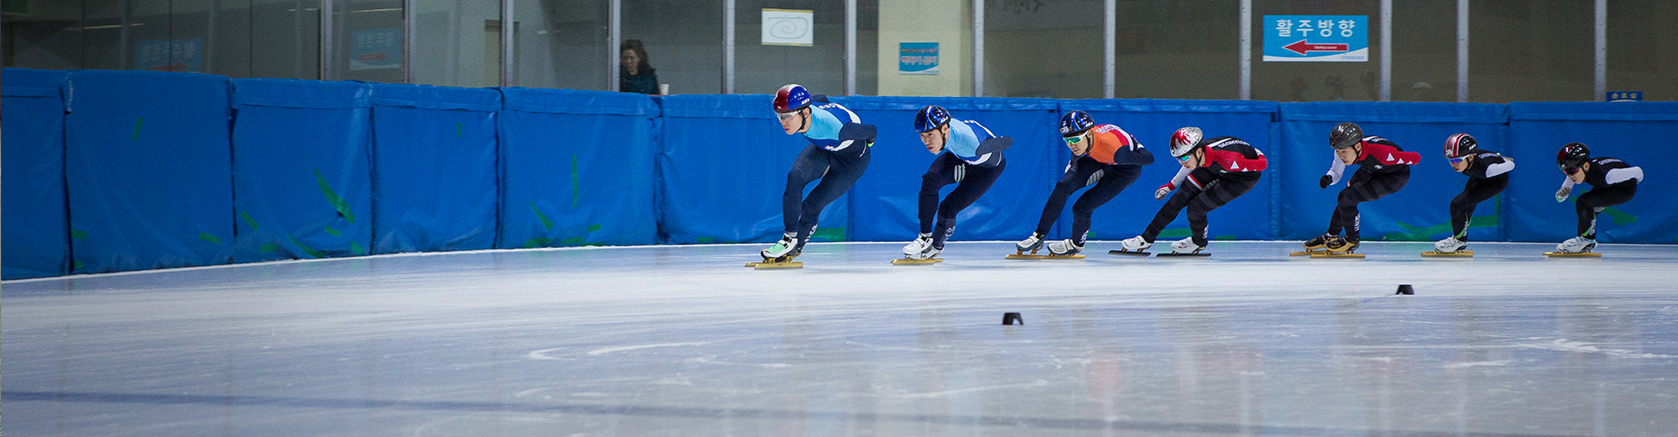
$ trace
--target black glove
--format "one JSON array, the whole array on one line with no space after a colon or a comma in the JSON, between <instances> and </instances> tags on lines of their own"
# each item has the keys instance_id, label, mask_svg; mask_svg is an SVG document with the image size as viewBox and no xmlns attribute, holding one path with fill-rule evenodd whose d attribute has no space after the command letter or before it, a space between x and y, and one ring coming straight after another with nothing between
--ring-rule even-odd
<instances>
[{"instance_id":1,"label":"black glove","mask_svg":"<svg viewBox=\"0 0 1678 437\"><path fill-rule=\"evenodd\" d=\"M1332 182L1331 176L1325 174L1320 178L1319 182L1320 188L1326 189Z\"/></svg>"}]
</instances>

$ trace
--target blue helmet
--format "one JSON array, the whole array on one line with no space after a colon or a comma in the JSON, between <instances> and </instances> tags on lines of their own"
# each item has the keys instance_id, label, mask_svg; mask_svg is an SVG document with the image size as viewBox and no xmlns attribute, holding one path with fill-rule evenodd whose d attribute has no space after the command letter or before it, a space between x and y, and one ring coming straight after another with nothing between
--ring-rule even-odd
<instances>
[{"instance_id":1,"label":"blue helmet","mask_svg":"<svg viewBox=\"0 0 1678 437\"><path fill-rule=\"evenodd\" d=\"M922 133L931 131L947 125L951 120L951 115L943 108L934 105L922 108L916 115L914 127L917 132Z\"/></svg>"},{"instance_id":2,"label":"blue helmet","mask_svg":"<svg viewBox=\"0 0 1678 437\"><path fill-rule=\"evenodd\" d=\"M811 94L802 86L795 84L789 84L780 88L777 92L774 101L774 108L776 112L781 113L796 111L807 107L811 104L812 100Z\"/></svg>"},{"instance_id":3,"label":"blue helmet","mask_svg":"<svg viewBox=\"0 0 1678 437\"><path fill-rule=\"evenodd\" d=\"M1072 111L1063 115L1060 120L1060 134L1064 137L1070 137L1082 134L1095 126L1092 118L1085 111Z\"/></svg>"}]
</instances>

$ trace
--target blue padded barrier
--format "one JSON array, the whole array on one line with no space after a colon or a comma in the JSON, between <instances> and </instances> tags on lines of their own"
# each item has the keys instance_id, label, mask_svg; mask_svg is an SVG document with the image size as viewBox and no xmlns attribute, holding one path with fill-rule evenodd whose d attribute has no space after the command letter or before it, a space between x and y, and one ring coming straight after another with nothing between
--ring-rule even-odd
<instances>
[{"instance_id":1,"label":"blue padded barrier","mask_svg":"<svg viewBox=\"0 0 1678 437\"><path fill-rule=\"evenodd\" d=\"M374 84L372 122L373 252L379 254L405 252L494 249L498 208L496 116L501 107L501 94L495 90L408 85Z\"/></svg>"},{"instance_id":2,"label":"blue padded barrier","mask_svg":"<svg viewBox=\"0 0 1678 437\"><path fill-rule=\"evenodd\" d=\"M240 79L234 81L234 184L239 234L235 262L244 262L367 255L372 235L372 199L368 157L370 127L371 87L361 82L327 82L286 79Z\"/></svg>"},{"instance_id":3,"label":"blue padded barrier","mask_svg":"<svg viewBox=\"0 0 1678 437\"><path fill-rule=\"evenodd\" d=\"M659 167L659 220L664 243L703 243L771 242L780 238L783 228L781 199L786 186L786 176L795 159L808 143L798 136L785 134L772 108L772 98L767 95L681 95L662 98L663 126L657 162ZM849 200L853 194L847 194L823 210L813 241L845 240L850 225ZM880 159L873 157L863 179L877 170L873 167ZM876 122L859 114L864 124ZM806 193L817 184L806 186Z\"/></svg>"},{"instance_id":4,"label":"blue padded barrier","mask_svg":"<svg viewBox=\"0 0 1678 437\"><path fill-rule=\"evenodd\" d=\"M1507 192L1511 195L1508 240L1558 242L1576 235L1577 220L1573 200L1589 190L1588 186L1575 187L1569 202L1557 203L1553 196L1566 176L1556 167L1554 157L1561 146L1569 142L1582 142L1590 148L1593 155L1619 158L1644 170L1645 178L1632 201L1605 210L1597 217L1598 241L1606 243L1678 243L1678 209L1671 207L1671 199L1678 198L1678 186L1667 182L1666 163L1678 156L1667 139L1678 138L1678 102L1549 102L1539 103L1518 102L1509 104L1514 155L1519 156L1522 164L1513 175Z\"/></svg>"},{"instance_id":5,"label":"blue padded barrier","mask_svg":"<svg viewBox=\"0 0 1678 437\"><path fill-rule=\"evenodd\" d=\"M865 122L877 126L878 132L869 169L852 190L852 239L867 241L906 241L914 239L919 232L918 201L921 179L936 156L928 152L912 127L917 111L927 105L940 105L959 119L977 120L997 135L1014 138L1013 146L1004 152L1007 167L1001 177L984 196L959 214L952 241L1021 239L1032 232L1044 202L1063 169L1068 155L1057 134L1058 113L1056 100L1009 98L837 97L832 100L854 110ZM943 187L939 195L941 200L957 186L953 184Z\"/></svg>"},{"instance_id":6,"label":"blue padded barrier","mask_svg":"<svg viewBox=\"0 0 1678 437\"><path fill-rule=\"evenodd\" d=\"M1359 206L1362 240L1435 240L1450 236L1449 201L1463 190L1468 178L1452 170L1441 153L1444 140L1456 132L1473 134L1482 149L1503 153L1508 153L1507 105L1481 104L1371 102L1280 103L1280 120L1283 143L1280 148L1285 162L1279 165L1273 157L1270 165L1279 168L1280 239L1308 239L1322 234L1327 228L1339 194L1358 167L1348 166L1340 182L1320 190L1318 179L1327 172L1335 158L1327 139L1330 131L1338 123L1348 121L1358 123L1367 135L1378 135L1394 141L1401 149L1420 153L1421 163L1411 166L1411 175L1406 186L1396 193ZM1469 228L1469 241L1495 241L1501 239L1503 216L1500 211L1507 193L1479 204ZM1518 160L1516 174L1536 170L1525 160Z\"/></svg>"},{"instance_id":7,"label":"blue padded barrier","mask_svg":"<svg viewBox=\"0 0 1678 437\"><path fill-rule=\"evenodd\" d=\"M1187 126L1199 126L1207 137L1233 136L1243 139L1265 154L1269 165L1257 186L1234 201L1211 212L1208 217L1208 237L1214 239L1275 239L1272 193L1280 158L1276 145L1274 123L1277 103L1261 101L1176 100L1135 99L1131 100L1065 100L1060 103L1061 112L1080 110L1089 112L1097 124L1114 124L1130 133L1154 155L1155 160L1132 185L1093 214L1090 239L1118 240L1140 235L1165 201L1153 199L1153 191L1168 182L1182 167L1169 153L1169 138L1177 129ZM1157 238L1166 242L1189 237L1186 209ZM1060 221L1069 231L1073 201L1069 201ZM1065 146L1059 146L1057 157L1063 164L1070 155ZM1041 211L1040 199L1036 210ZM1048 196L1046 191L1038 197Z\"/></svg>"},{"instance_id":8,"label":"blue padded barrier","mask_svg":"<svg viewBox=\"0 0 1678 437\"><path fill-rule=\"evenodd\" d=\"M2 236L4 251L0 256L4 280L66 275L69 271L69 236L64 174L65 110L64 91L68 75L62 71L4 68L4 83L0 87L0 118L5 120L0 163L5 194L0 209L0 222L5 223Z\"/></svg>"},{"instance_id":9,"label":"blue padded barrier","mask_svg":"<svg viewBox=\"0 0 1678 437\"><path fill-rule=\"evenodd\" d=\"M653 120L659 116L657 105L647 95L591 91L502 88L504 110L499 115L501 194L498 248L549 247L555 246L656 244L658 229L655 212L654 144Z\"/></svg>"},{"instance_id":10,"label":"blue padded barrier","mask_svg":"<svg viewBox=\"0 0 1678 437\"><path fill-rule=\"evenodd\" d=\"M91 273L231 263L235 238L230 133L229 79L223 76L156 72L79 70L70 72L69 114L66 126L66 170L74 266L72 273Z\"/></svg>"}]
</instances>

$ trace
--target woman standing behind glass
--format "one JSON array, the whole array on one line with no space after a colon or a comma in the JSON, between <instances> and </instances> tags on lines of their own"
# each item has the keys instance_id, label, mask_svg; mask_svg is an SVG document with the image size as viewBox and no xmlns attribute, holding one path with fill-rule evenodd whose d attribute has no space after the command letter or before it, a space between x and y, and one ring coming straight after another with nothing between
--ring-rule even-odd
<instances>
[{"instance_id":1,"label":"woman standing behind glass","mask_svg":"<svg viewBox=\"0 0 1678 437\"><path fill-rule=\"evenodd\" d=\"M658 95L660 90L655 68L651 67L643 43L635 38L623 42L620 47L620 91L625 92Z\"/></svg>"}]
</instances>

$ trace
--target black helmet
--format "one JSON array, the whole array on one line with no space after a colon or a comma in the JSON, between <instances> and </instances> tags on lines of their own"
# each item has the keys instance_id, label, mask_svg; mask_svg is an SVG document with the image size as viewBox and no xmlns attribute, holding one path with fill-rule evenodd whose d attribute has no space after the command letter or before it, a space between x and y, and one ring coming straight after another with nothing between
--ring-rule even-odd
<instances>
[{"instance_id":1,"label":"black helmet","mask_svg":"<svg viewBox=\"0 0 1678 437\"><path fill-rule=\"evenodd\" d=\"M1478 152L1476 140L1471 135L1464 133L1458 133L1449 137L1444 144L1444 153L1447 158L1457 158Z\"/></svg>"},{"instance_id":2,"label":"black helmet","mask_svg":"<svg viewBox=\"0 0 1678 437\"><path fill-rule=\"evenodd\" d=\"M1565 171L1569 169L1578 167L1587 160L1589 159L1590 152L1587 146L1578 142L1573 142L1565 145L1561 148L1557 155L1557 163L1559 167Z\"/></svg>"},{"instance_id":3,"label":"black helmet","mask_svg":"<svg viewBox=\"0 0 1678 437\"><path fill-rule=\"evenodd\" d=\"M1353 146L1359 144L1364 136L1362 129L1354 123L1348 122L1343 122L1333 128L1331 132L1330 139L1331 146L1336 149L1341 149Z\"/></svg>"}]
</instances>

